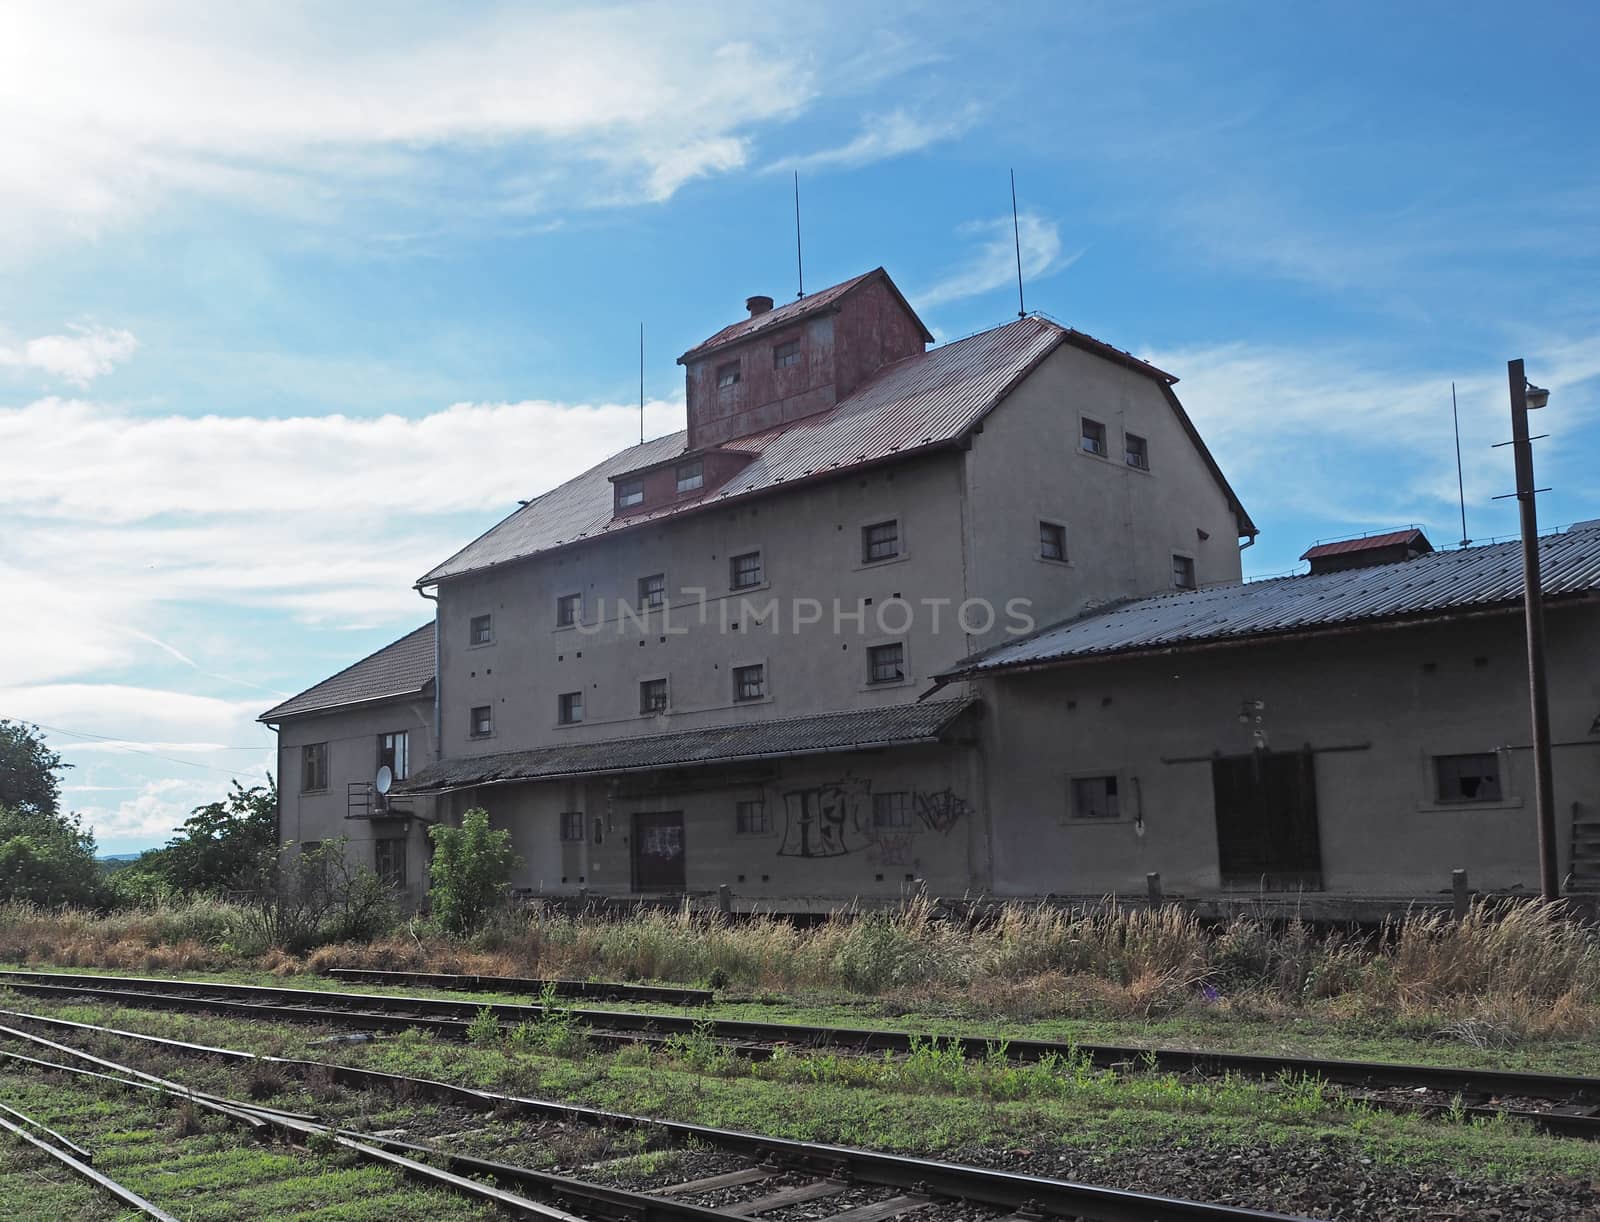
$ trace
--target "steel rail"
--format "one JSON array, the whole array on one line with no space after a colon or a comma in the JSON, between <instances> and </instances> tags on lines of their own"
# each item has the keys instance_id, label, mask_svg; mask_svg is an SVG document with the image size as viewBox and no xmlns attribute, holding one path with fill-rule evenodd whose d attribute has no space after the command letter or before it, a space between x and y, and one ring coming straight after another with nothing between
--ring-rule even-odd
<instances>
[{"instance_id":1,"label":"steel rail","mask_svg":"<svg viewBox=\"0 0 1600 1222\"><path fill-rule=\"evenodd\" d=\"M70 1020L36 1019L43 1022L243 1061L262 1061L305 1072L315 1070L347 1082L399 1084L484 1110L514 1111L557 1118L593 1126L650 1129L678 1143L694 1142L740 1154L759 1162L778 1161L790 1167L828 1175L844 1175L855 1181L1037 1214L1099 1222L1308 1222L1298 1216L1227 1205L1183 1200L999 1170L653 1118L439 1083L433 1080L185 1043ZM383 1152L425 1173L451 1175L389 1151ZM105 1060L34 1036L39 1041L95 1063L106 1064ZM348 1139L353 1148L372 1149L364 1143ZM263 1123L278 1124L272 1115L261 1115Z\"/></svg>"},{"instance_id":2,"label":"steel rail","mask_svg":"<svg viewBox=\"0 0 1600 1222\"><path fill-rule=\"evenodd\" d=\"M932 1042L974 1058L998 1054L1024 1063L1048 1058L1085 1059L1101 1069L1143 1064L1169 1073L1228 1074L1271 1079L1286 1075L1318 1078L1331 1083L1372 1088L1425 1088L1450 1094L1525 1097L1547 1100L1600 1102L1600 1078L1533 1072L1169 1048L1153 1048L966 1035L947 1035L722 1019L698 1019L675 1015L502 1003L476 1003L446 999L175 980L0 970L0 984L26 991L38 985L100 995L137 992L182 998L201 993L213 995L213 1004L246 996L286 1004L321 1002L319 1020L340 1022L337 1002L361 1007L360 1024L452 1030L438 1021L470 1022L486 1009L500 1021L537 1021L551 1014L630 1035L706 1035L738 1041L909 1053ZM602 1030L595 1038L614 1038ZM751 1049L755 1056L770 1049Z\"/></svg>"},{"instance_id":3,"label":"steel rail","mask_svg":"<svg viewBox=\"0 0 1600 1222\"><path fill-rule=\"evenodd\" d=\"M94 1157L91 1152L68 1139L64 1135L16 1109L4 1104L0 1104L0 1110L14 1118L17 1122L25 1125L45 1135L59 1147L66 1150L85 1163L93 1165Z\"/></svg>"},{"instance_id":4,"label":"steel rail","mask_svg":"<svg viewBox=\"0 0 1600 1222\"><path fill-rule=\"evenodd\" d=\"M54 1146L36 1137L20 1126L0 1116L0 1128L13 1134L61 1163L80 1177L158 1222L179 1222L176 1218L151 1202L97 1170L65 1149Z\"/></svg>"},{"instance_id":5,"label":"steel rail","mask_svg":"<svg viewBox=\"0 0 1600 1222\"><path fill-rule=\"evenodd\" d=\"M443 973L351 968L332 968L326 973L331 978L369 983L430 987L469 992L505 992L541 995L549 991L556 996L625 1001L649 1001L686 1006L710 1004L716 996L712 990L675 986L537 978L461 973Z\"/></svg>"}]
</instances>

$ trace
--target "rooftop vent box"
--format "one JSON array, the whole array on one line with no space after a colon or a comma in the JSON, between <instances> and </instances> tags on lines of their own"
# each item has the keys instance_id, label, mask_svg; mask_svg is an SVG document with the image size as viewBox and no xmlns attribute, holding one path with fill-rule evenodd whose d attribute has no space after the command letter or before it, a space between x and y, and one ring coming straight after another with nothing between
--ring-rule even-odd
<instances>
[{"instance_id":1,"label":"rooftop vent box","mask_svg":"<svg viewBox=\"0 0 1600 1222\"><path fill-rule=\"evenodd\" d=\"M1316 574L1404 562L1434 551L1421 529L1413 528L1318 544L1307 550L1300 558L1309 561L1311 574Z\"/></svg>"}]
</instances>

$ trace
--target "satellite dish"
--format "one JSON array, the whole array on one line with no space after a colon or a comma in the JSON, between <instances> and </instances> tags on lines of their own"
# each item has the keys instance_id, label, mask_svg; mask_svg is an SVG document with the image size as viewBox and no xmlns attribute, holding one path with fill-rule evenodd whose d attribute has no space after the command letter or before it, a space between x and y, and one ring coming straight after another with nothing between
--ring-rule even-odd
<instances>
[{"instance_id":1,"label":"satellite dish","mask_svg":"<svg viewBox=\"0 0 1600 1222\"><path fill-rule=\"evenodd\" d=\"M393 774L391 768L387 765L383 765L378 769L374 783L374 787L380 796L387 795L393 783Z\"/></svg>"}]
</instances>

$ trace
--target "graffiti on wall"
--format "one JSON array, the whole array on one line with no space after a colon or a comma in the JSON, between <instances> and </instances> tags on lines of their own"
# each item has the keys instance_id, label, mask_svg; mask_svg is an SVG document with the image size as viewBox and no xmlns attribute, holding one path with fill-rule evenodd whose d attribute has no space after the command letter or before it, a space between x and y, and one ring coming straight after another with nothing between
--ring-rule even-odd
<instances>
[{"instance_id":1,"label":"graffiti on wall","mask_svg":"<svg viewBox=\"0 0 1600 1222\"><path fill-rule=\"evenodd\" d=\"M930 833L948 836L954 827L972 813L969 802L951 789L909 792L903 801L885 807L885 821L880 822L869 781L847 778L787 791L783 795L785 824L777 855L807 858L839 857L866 849L877 865L914 866L918 836ZM909 822L887 822L903 806L912 815Z\"/></svg>"}]
</instances>

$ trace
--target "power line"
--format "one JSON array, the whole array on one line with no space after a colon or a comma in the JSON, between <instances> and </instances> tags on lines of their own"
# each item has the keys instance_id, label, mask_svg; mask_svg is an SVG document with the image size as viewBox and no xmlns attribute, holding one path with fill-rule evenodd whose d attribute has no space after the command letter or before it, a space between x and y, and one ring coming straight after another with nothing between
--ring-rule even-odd
<instances>
[{"instance_id":1,"label":"power line","mask_svg":"<svg viewBox=\"0 0 1600 1222\"><path fill-rule=\"evenodd\" d=\"M9 720L24 724L30 724L53 733L79 738L106 742L123 751L202 770L213 772L243 780L247 779L260 780L259 776L244 774L162 754L131 745L128 740L53 726L20 718L6 718L0 720ZM271 750L268 746L256 747L224 747L219 749L230 750Z\"/></svg>"}]
</instances>

